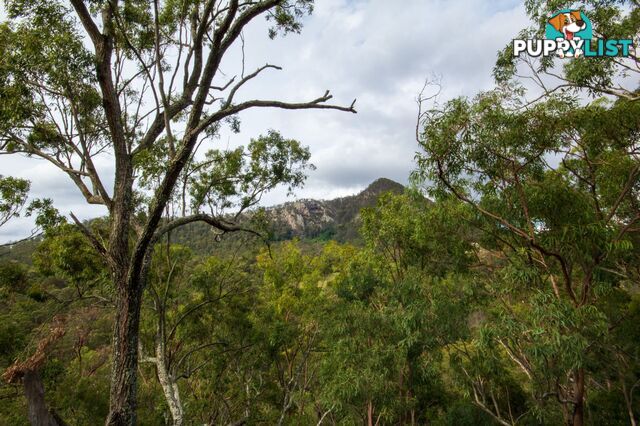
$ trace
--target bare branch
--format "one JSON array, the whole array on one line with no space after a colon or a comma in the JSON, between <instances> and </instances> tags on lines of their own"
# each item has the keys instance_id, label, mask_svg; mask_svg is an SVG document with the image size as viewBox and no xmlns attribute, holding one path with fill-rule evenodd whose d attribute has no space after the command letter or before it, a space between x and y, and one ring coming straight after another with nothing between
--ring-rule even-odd
<instances>
[{"instance_id":1,"label":"bare branch","mask_svg":"<svg viewBox=\"0 0 640 426\"><path fill-rule=\"evenodd\" d=\"M224 118L250 108L276 108L292 110L313 109L329 109L342 111L356 113L355 106L355 99L349 107L335 105L323 104L333 98L327 90L324 95L312 101L303 103L292 103L270 100L253 100L230 106L217 112L203 120L194 131L195 134L199 134L212 124Z\"/></svg>"},{"instance_id":2,"label":"bare branch","mask_svg":"<svg viewBox=\"0 0 640 426\"><path fill-rule=\"evenodd\" d=\"M269 64L265 64L265 65L259 68L254 72L241 79L231 90L224 105L223 104L222 110L230 106L236 93L238 89L240 89L245 83L254 78L259 74L266 69L271 68L278 70L282 70L282 68L278 66Z\"/></svg>"}]
</instances>

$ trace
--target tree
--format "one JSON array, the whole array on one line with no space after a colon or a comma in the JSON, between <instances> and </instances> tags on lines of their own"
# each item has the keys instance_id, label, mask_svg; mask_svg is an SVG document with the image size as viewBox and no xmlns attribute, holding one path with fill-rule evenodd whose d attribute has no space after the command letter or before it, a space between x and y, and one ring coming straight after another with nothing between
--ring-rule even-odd
<instances>
[{"instance_id":1,"label":"tree","mask_svg":"<svg viewBox=\"0 0 640 426\"><path fill-rule=\"evenodd\" d=\"M94 252L82 234L69 224L45 232L45 237L33 256L34 262L32 268L10 261L0 265L3 296L2 315L3 327L0 331L5 349L2 355L2 378L10 386L21 385L29 421L33 424L65 424L61 419L66 412L55 392L65 386L55 386L54 382L68 378L75 390L81 388L84 375L99 368L106 362L106 356L94 364L87 350L94 344L92 333L100 334L95 320L99 313L112 311L103 307L109 300L99 291L109 279L98 255ZM75 419L82 419L86 413L87 399L76 394L74 399ZM2 418L6 423L25 422L23 413L14 406L12 416ZM108 341L104 339L100 344L106 350ZM49 393L45 399L45 387ZM67 387L65 395L70 395Z\"/></svg>"},{"instance_id":2,"label":"tree","mask_svg":"<svg viewBox=\"0 0 640 426\"><path fill-rule=\"evenodd\" d=\"M466 274L474 256L473 247L468 240L468 208L456 200L435 204L414 190L398 195L388 193L381 196L376 206L362 210L362 235L366 246L347 257L347 263L327 287L329 306L320 323L323 329L326 352L320 360L320 394L326 407L333 407L330 420L341 423L358 422L370 425L383 423L396 424L424 424L434 421L447 405L453 392L446 390L443 371L445 348L468 335L467 319L474 285Z\"/></svg>"},{"instance_id":3,"label":"tree","mask_svg":"<svg viewBox=\"0 0 640 426\"><path fill-rule=\"evenodd\" d=\"M26 201L30 185L28 181L11 177L4 177L0 174L0 226L5 224L12 218L18 215L22 209Z\"/></svg>"},{"instance_id":4,"label":"tree","mask_svg":"<svg viewBox=\"0 0 640 426\"><path fill-rule=\"evenodd\" d=\"M587 93L594 96L610 95L630 100L640 100L637 83L640 74L638 50L631 48L629 57L616 56L563 61L554 56L537 58L524 55L514 57L512 43L499 53L493 75L499 83L521 81L525 79L534 85L539 91L533 101L539 100L552 93ZM524 29L518 34L517 39L544 38L545 29L548 19L555 13L569 6L573 9L583 11L592 23L594 38L603 39L632 39L637 49L637 39L640 28L640 11L637 0L617 0L613 1L595 0L585 0L578 2L569 2L554 0L532 0L524 2L526 11L533 22L532 26Z\"/></svg>"},{"instance_id":5,"label":"tree","mask_svg":"<svg viewBox=\"0 0 640 426\"><path fill-rule=\"evenodd\" d=\"M271 384L266 393L273 408L263 414L272 425L322 423L323 414L331 411L332 405L324 406L317 400L318 361L323 351L323 344L330 346L332 342L324 342L322 323L327 315L330 302L327 298L326 286L334 279L335 273L340 270L343 258L348 258L353 251L349 246L342 247L332 242L323 247L321 252L314 255L305 253L300 244L294 241L285 243L272 252L262 252L257 259L257 265L262 274L262 282L255 311L251 316L257 334L256 339L257 350L261 355L257 359Z\"/></svg>"},{"instance_id":6,"label":"tree","mask_svg":"<svg viewBox=\"0 0 640 426\"><path fill-rule=\"evenodd\" d=\"M8 176L4 177L0 174L0 227L4 225L13 218L18 217L21 213L27 201L31 183L27 180ZM50 199L33 199L26 208L26 216L36 215L36 228L34 228L29 236L19 241L24 241L38 235L42 229L48 229L64 222L64 218L59 215L58 211L54 208ZM0 243L0 247L11 246L17 242Z\"/></svg>"},{"instance_id":7,"label":"tree","mask_svg":"<svg viewBox=\"0 0 640 426\"><path fill-rule=\"evenodd\" d=\"M637 155L640 108L639 102L621 99L613 103L603 99L581 107L575 99L551 95L543 102L524 106L517 93L504 86L470 100L462 98L452 100L425 115L416 180L433 180L433 195L453 195L476 210L483 248L507 263L492 278L492 292L501 303L495 327L487 327L485 348L501 348L520 371L519 380L529 382L532 399L542 407L550 397L559 403L565 422L574 425L583 425L588 382L599 380L600 370L594 367L606 352L611 357L635 358L604 337L608 330L624 327L618 317L631 297L622 283L637 280L628 267L637 260L639 174L640 160ZM513 424L515 419L505 419L506 406L484 404L482 395L475 400L503 424ZM479 394L481 385L469 374L475 394ZM617 313L610 308L611 298L618 298ZM531 297L530 303L522 304L523 297Z\"/></svg>"},{"instance_id":8,"label":"tree","mask_svg":"<svg viewBox=\"0 0 640 426\"><path fill-rule=\"evenodd\" d=\"M328 92L309 102L293 103L271 100L237 100L241 90L261 73L280 68L269 63L248 74L243 73L226 81L218 71L221 62L247 25L260 16L265 16L273 23L269 36L300 31L302 17L312 10L313 0L214 1L140 1L96 0L44 1L6 0L8 20L0 25L0 78L3 101L0 107L0 148L3 153L20 154L44 159L66 174L90 204L102 205L108 210L109 237L104 241L70 215L108 265L116 295L116 314L114 326L110 407L107 424L134 424L136 420L136 375L138 359L138 335L141 301L153 245L174 228L197 221L208 223L225 233L242 229L224 217L203 213L199 205L183 217L173 220L163 218L178 183L193 161L198 148L204 141L215 136L225 121L237 127L237 114L250 108L325 109L355 112L354 105L340 106L326 103L333 97ZM157 184L140 195L140 174L149 155L156 158ZM115 173L112 190L107 190L107 182L96 166L95 158L105 153L112 155ZM280 183L300 184L278 168L271 170L273 178L254 197ZM222 187L234 177L224 176Z\"/></svg>"},{"instance_id":9,"label":"tree","mask_svg":"<svg viewBox=\"0 0 640 426\"><path fill-rule=\"evenodd\" d=\"M568 132L575 145L567 144L560 154L555 148L544 150L543 156L562 158L562 166L555 171L565 173L573 179L582 183L580 191L589 188L590 195L580 214L595 208L595 219L587 219L580 225L573 225L585 233L600 233L600 240L593 239L591 247L582 249L594 256L589 261L561 258L557 252L551 253L557 262L567 262L562 268L565 283L572 281L572 265L578 262L585 271L582 282L585 287L579 306L589 304L589 293L594 291L592 284L603 280L601 272L621 268L625 272L618 276L622 283L635 279L629 273L628 259L633 257L636 238L634 226L638 218L624 207L625 203L635 204L634 188L638 177L636 149L634 145L634 124L628 129L626 121L634 122L637 108L633 103L639 100L637 82L640 60L637 49L631 49L629 57L611 57L565 61L562 65L553 57L538 59L525 56L514 58L512 46L508 46L499 54L494 73L497 83L519 87L523 79L533 82L540 90L535 99L515 104L525 108L544 100L551 101L556 93L565 96L588 94L593 97L604 95L622 100L612 107L601 99L574 115L573 129ZM570 4L571 8L581 10L591 20L595 38L612 39L631 39L636 41L640 24L640 10L636 0L622 0L611 2L595 0L587 0ZM518 38L542 37L546 22L550 14L569 6L565 1L534 0L525 3L527 13L535 24L521 31ZM631 400L623 380L622 391L631 423L636 424ZM619 256L621 247L626 247L625 261L615 261L617 268L610 268L602 263L614 258L613 251ZM564 194L568 203L577 202L580 196L573 190ZM624 303L616 304L617 309L632 317L633 313ZM600 309L605 309L611 315L610 306L602 301L609 298L600 298ZM628 300L629 294L610 296L619 301ZM625 347L624 340L617 343L610 342L609 347ZM623 148L615 141L626 140L627 150ZM622 191L616 191L611 185L622 185ZM616 323L616 328L625 329L624 325ZM549 190L556 185L559 180L554 180ZM574 421L581 422L579 412ZM618 365L614 358L609 365ZM562 183L567 185L567 178L562 178ZM574 409L581 411L580 403ZM594 141L601 137L600 144ZM520 195L525 201L528 196Z\"/></svg>"},{"instance_id":10,"label":"tree","mask_svg":"<svg viewBox=\"0 0 640 426\"><path fill-rule=\"evenodd\" d=\"M248 275L242 268L247 266L236 253L227 259L211 257L196 262L189 250L174 244L169 246L157 246L154 255L154 262L148 282L148 296L143 315L141 341L139 346L141 361L153 365L174 425L183 425L188 418L180 391L180 382L188 381L191 389L197 386L197 377L202 370L204 376L212 375L212 368L222 376L230 363L229 358L236 358L250 346L246 341L246 329L243 309L236 305L246 304L248 312L252 304L248 293L255 291ZM210 403L207 408L209 416L215 412L215 403ZM232 423L238 419L227 419L226 423ZM151 338L145 339L148 334Z\"/></svg>"},{"instance_id":11,"label":"tree","mask_svg":"<svg viewBox=\"0 0 640 426\"><path fill-rule=\"evenodd\" d=\"M368 248L381 256L384 262L393 265L391 271L394 281L400 281L411 268L416 268L426 275L443 276L451 272L465 272L475 254L469 240L468 208L456 200L446 200L434 203L415 190L408 190L403 195L395 195L391 193L383 194L379 199L375 207L362 209L362 226L360 231L364 238Z\"/></svg>"}]
</instances>

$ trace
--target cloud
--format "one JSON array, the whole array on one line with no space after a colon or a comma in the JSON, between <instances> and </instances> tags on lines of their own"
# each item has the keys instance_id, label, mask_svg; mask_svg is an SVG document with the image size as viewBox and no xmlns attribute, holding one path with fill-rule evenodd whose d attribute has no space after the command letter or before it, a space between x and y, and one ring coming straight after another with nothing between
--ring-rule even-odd
<instances>
[{"instance_id":1,"label":"cloud","mask_svg":"<svg viewBox=\"0 0 640 426\"><path fill-rule=\"evenodd\" d=\"M426 77L435 73L442 77L442 100L461 95L472 95L493 86L491 72L497 54L528 21L521 3L510 0L405 0L399 3L380 0L323 0L317 2L314 14L306 19L302 33L272 40L266 37L267 23L259 23L245 31L245 69L249 72L266 63L281 65L284 71L269 70L238 91L237 99L276 99L295 101L315 99L329 88L334 96L332 102L348 105L357 97L357 115L334 111L310 111L252 110L241 114L242 130L240 134L223 133L217 147L241 145L272 128L309 146L317 169L310 174L306 187L295 195L302 197L330 198L356 192L378 177L387 177L406 183L417 147L415 139L416 97ZM84 218L104 214L104 210L86 205L66 176L45 163L0 156L0 173L30 178L33 183L33 196L52 198L63 213L74 210ZM222 63L219 83L238 72L241 62L241 46L236 46ZM20 221L0 229L0 242L21 237L29 221ZM264 197L263 204L272 204L286 201L286 191L280 190ZM112 158L104 157L100 161L102 170L109 176L113 175Z\"/></svg>"},{"instance_id":2,"label":"cloud","mask_svg":"<svg viewBox=\"0 0 640 426\"><path fill-rule=\"evenodd\" d=\"M233 139L257 134L270 127L279 129L287 136L297 138L311 147L313 161L318 169L311 174L304 194L319 197L330 189L337 191L361 189L377 177L384 176L405 182L413 166L413 160L417 147L414 135L417 109L415 99L427 76L438 74L442 79L444 99L489 89L493 83L491 73L497 54L528 21L521 4L511 1L437 1L409 0L391 5L386 1L362 1L331 0L318 3L316 11L306 24L302 34L273 42L283 47L270 50L259 29L247 36L247 52L256 66L265 61L282 64L285 71L269 75L267 83L251 94L264 97L279 93L288 100L312 99L330 87L337 103L348 104L352 98L357 98L358 115L319 111L312 112L268 111L250 112L243 115L243 133ZM268 200L279 201L276 196Z\"/></svg>"}]
</instances>

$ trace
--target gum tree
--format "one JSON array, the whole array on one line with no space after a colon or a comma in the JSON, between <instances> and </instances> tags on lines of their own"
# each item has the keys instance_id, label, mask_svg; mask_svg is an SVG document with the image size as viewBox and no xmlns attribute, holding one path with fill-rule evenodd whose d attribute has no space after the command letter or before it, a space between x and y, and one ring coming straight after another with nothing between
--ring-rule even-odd
<instances>
[{"instance_id":1,"label":"gum tree","mask_svg":"<svg viewBox=\"0 0 640 426\"><path fill-rule=\"evenodd\" d=\"M541 409L550 401L557 401L566 424L583 425L588 389L614 375L621 378L624 397L633 406L625 385L638 361L635 355L627 350L625 340L614 342L606 335L619 332L631 314L626 311L632 296L627 286L637 282L635 270L639 221L640 159L638 155L640 103L622 98L613 103L603 99L582 107L576 100L553 96L535 105L523 106L516 92L507 87L478 95L475 99L455 99L425 114L420 143L423 150L418 156L417 180L433 180L432 192L437 196L455 196L476 211L482 233L481 246L496 258L490 266L496 269L489 286L498 302L496 325L486 328L484 338L493 354L501 351L518 371L521 388L528 391L536 406ZM470 372L469 379L477 404L503 424L513 424L517 421L504 415L511 412L508 402L500 407L487 383ZM614 373L603 373L601 362L610 366L621 365ZM633 423L633 408L629 408L630 416Z\"/></svg>"},{"instance_id":2,"label":"gum tree","mask_svg":"<svg viewBox=\"0 0 640 426\"><path fill-rule=\"evenodd\" d=\"M544 58L536 58L525 55L514 57L512 44L507 45L499 54L494 71L494 76L498 82L517 81L527 81L538 89L530 101L539 100L553 93L586 93L597 96L609 95L629 100L640 100L638 89L638 79L640 75L640 51L638 47L640 28L640 8L637 0L585 0L577 2L569 2L562 0L526 0L524 4L525 10L533 25L521 30L516 39L544 38L546 25L549 18L558 11L564 9L581 10L592 23L594 39L631 39L635 48L631 48L628 57L614 56L575 60L561 60L554 55Z\"/></svg>"},{"instance_id":3,"label":"gum tree","mask_svg":"<svg viewBox=\"0 0 640 426\"><path fill-rule=\"evenodd\" d=\"M198 146L216 136L221 126L227 122L236 127L239 113L250 108L325 109L355 112L354 106L333 105L328 91L315 99L298 103L248 98L241 93L259 74L280 68L268 63L252 72L229 78L218 71L221 63L234 44L238 44L244 28L261 16L271 21L270 37L301 30L301 18L312 10L313 0L153 0L92 0L48 1L7 0L5 4L8 20L0 24L0 149L3 154L21 154L46 160L68 176L89 204L103 205L109 213L109 236L104 240L71 216L109 267L116 295L116 312L113 340L110 410L106 424L135 424L136 382L139 319L142 294L154 243L175 228L196 221L205 222L225 233L241 229L221 214L210 214L197 202L178 219L163 218L177 185L194 160ZM225 207L245 208L278 183L300 184L287 169L276 167L267 170L270 174L267 185L240 184L224 173L214 185L222 186L225 196L236 195L237 203L224 203ZM138 191L143 170L149 167L149 158L153 158L155 183L141 195ZM110 159L115 173L112 186L96 164L96 158L102 155ZM212 159L212 163L227 161L225 156ZM283 164L299 167L297 159Z\"/></svg>"},{"instance_id":4,"label":"gum tree","mask_svg":"<svg viewBox=\"0 0 640 426\"><path fill-rule=\"evenodd\" d=\"M514 424L520 416L549 414L549 402L556 401L566 424L583 425L589 388L617 376L631 423L635 424L633 400L627 381L634 383L637 357L626 349L626 342L604 337L623 334L635 300L627 287L638 280L633 265L637 257L638 185L638 52L632 48L630 57L584 58L562 61L554 56L540 59L523 56L515 58L510 44L499 54L494 73L499 88L471 99L457 98L420 115L418 169L414 176L420 181L433 180L433 195L456 197L474 208L491 268L499 266L489 287L500 304L494 327L486 327L478 340L478 356L467 354L467 376L476 404L502 424ZM583 11L592 22L595 38L636 40L640 22L637 2L587 0L577 3L549 0L532 0L524 3L533 26L522 30L516 39L543 38L546 22L553 12L569 7ZM503 374L487 379L485 374L498 364L490 365L488 354L504 358L519 372L513 375L521 390L529 392L533 405L513 417ZM528 98L522 82L533 82L533 96ZM586 104L586 96L609 96ZM501 401L494 396L506 390L508 396ZM530 304L516 302L530 297ZM502 390L491 386L501 382Z\"/></svg>"},{"instance_id":5,"label":"gum tree","mask_svg":"<svg viewBox=\"0 0 640 426\"><path fill-rule=\"evenodd\" d=\"M0 226L2 226L14 217L18 216L24 205L27 199L27 195L30 187L29 182L23 179L19 179L8 176L4 177L0 174Z\"/></svg>"}]
</instances>

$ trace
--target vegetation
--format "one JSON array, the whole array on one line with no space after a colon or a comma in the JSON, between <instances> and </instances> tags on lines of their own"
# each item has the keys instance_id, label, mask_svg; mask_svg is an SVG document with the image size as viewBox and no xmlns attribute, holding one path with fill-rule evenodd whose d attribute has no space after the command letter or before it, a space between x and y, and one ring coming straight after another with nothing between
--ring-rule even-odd
<instances>
[{"instance_id":1,"label":"vegetation","mask_svg":"<svg viewBox=\"0 0 640 426\"><path fill-rule=\"evenodd\" d=\"M498 58L495 90L421 108L417 134L419 147L411 187L400 192L393 182L381 180L358 196L313 204L335 220L323 228L313 225L293 239L277 216L290 213L288 209L255 210L261 195L279 185L299 188L311 166L309 149L273 130L234 150L211 150L196 158L201 141L215 138L222 123L237 129L239 111L253 107L354 109L327 104L329 94L308 103L234 100L237 90L273 64L219 87L212 84L221 58L246 25L264 13L275 23L269 35L300 31L299 17L311 11L312 1L71 2L6 1L10 20L0 25L0 146L4 153L42 157L64 171L90 202L106 205L109 215L91 221L66 223L48 200L37 200L26 209L37 213L41 237L18 256L0 256L0 424L68 425L101 424L272 424L599 425L638 424L640 375L640 226L640 106L638 90L614 84L620 73L636 72L638 57L591 62L586 58L566 62L558 87L544 86L540 98L528 99L517 70L534 62L530 57L515 61L505 50ZM640 28L638 9L623 2L588 1L583 5L604 35L633 36ZM0 177L0 225L21 213L28 200L29 181ZM106 190L91 160L105 150L114 153L116 175L113 193ZM561 6L558 2L529 1L526 8L534 20ZM537 75L559 71L551 61L528 69ZM125 77L117 72L128 60L138 64L138 73ZM174 64L163 54L172 48L183 53Z\"/></svg>"},{"instance_id":2,"label":"vegetation","mask_svg":"<svg viewBox=\"0 0 640 426\"><path fill-rule=\"evenodd\" d=\"M327 103L332 97L328 91L314 100L296 103L257 99L240 100L243 87L264 71L281 68L270 64L229 79L218 73L220 64L245 27L262 15L273 21L269 36L300 31L300 18L312 10L313 0L215 1L92 1L6 0L8 20L0 25L0 78L3 98L0 108L0 149L3 154L23 154L48 161L67 175L89 204L103 205L109 212L102 236L72 217L110 271L116 309L111 366L110 405L107 424L135 424L139 331L143 294L155 243L172 230L189 223L204 221L224 233L241 229L222 215L229 213L238 214L257 203L263 193L282 183L292 189L303 183L309 152L296 141L287 139L274 131L251 141L247 147L229 151L209 150L202 162L195 157L204 141L214 139L224 123L238 131L240 122L236 114L251 108L330 109L354 112L353 103L348 108ZM106 190L104 177L94 160L105 151L112 155L115 174L112 192ZM172 216L168 206L173 197L183 202Z\"/></svg>"}]
</instances>

